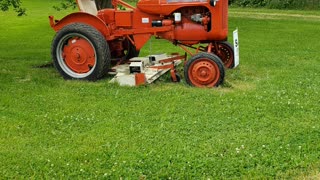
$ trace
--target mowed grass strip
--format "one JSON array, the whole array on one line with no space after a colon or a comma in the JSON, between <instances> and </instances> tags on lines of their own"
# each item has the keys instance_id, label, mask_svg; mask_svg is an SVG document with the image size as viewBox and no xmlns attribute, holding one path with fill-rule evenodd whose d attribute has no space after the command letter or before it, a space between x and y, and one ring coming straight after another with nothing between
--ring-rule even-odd
<instances>
[{"instance_id":1,"label":"mowed grass strip","mask_svg":"<svg viewBox=\"0 0 320 180\"><path fill-rule=\"evenodd\" d=\"M97 82L65 81L53 67L41 68L35 67L50 62L50 46L54 33L49 27L47 15L56 15L59 19L69 12L57 12L51 8L60 1L38 1L23 2L28 9L28 16L17 18L13 12L1 12L0 41L0 177L7 178L104 178L108 179L121 178L175 179L234 178L319 178L320 156L319 97L320 79L319 75L320 65L318 34L320 22L297 17L296 18L281 16L282 19L236 16L238 9L231 9L230 25L230 41L233 28L239 27L241 62L237 69L227 71L225 83L222 87L211 89L201 89L188 87L185 82L175 84L164 78L151 85L139 87L123 87L108 83L108 77ZM141 52L142 56L152 53L182 51L165 41L152 39ZM266 14L273 14L275 10L262 10ZM249 13L254 10L242 9L238 12ZM312 17L320 14L307 12ZM280 14L287 14L287 11L276 11ZM303 10L295 13L304 14Z\"/></svg>"}]
</instances>

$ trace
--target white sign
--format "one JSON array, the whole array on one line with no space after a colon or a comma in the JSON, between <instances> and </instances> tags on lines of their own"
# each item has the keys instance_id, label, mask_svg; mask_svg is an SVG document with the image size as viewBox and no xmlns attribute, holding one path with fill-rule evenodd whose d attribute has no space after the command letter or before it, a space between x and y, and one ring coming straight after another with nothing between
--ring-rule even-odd
<instances>
[{"instance_id":1,"label":"white sign","mask_svg":"<svg viewBox=\"0 0 320 180\"><path fill-rule=\"evenodd\" d=\"M238 34L238 30L237 28L234 32L233 30L233 36L234 52L234 68L238 66L240 62L239 53L239 39Z\"/></svg>"},{"instance_id":2,"label":"white sign","mask_svg":"<svg viewBox=\"0 0 320 180\"><path fill-rule=\"evenodd\" d=\"M149 18L142 18L142 23L146 24L149 23Z\"/></svg>"}]
</instances>

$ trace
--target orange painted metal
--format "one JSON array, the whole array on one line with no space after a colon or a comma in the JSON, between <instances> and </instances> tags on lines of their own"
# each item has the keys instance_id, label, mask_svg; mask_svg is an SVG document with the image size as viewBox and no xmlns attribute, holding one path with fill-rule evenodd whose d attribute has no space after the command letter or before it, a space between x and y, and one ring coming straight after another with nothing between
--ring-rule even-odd
<instances>
[{"instance_id":1,"label":"orange painted metal","mask_svg":"<svg viewBox=\"0 0 320 180\"><path fill-rule=\"evenodd\" d=\"M174 69L175 67L174 68L174 63L170 63L172 64L168 64L160 66L151 66L150 68L161 70L168 69Z\"/></svg>"},{"instance_id":2,"label":"orange painted metal","mask_svg":"<svg viewBox=\"0 0 320 180\"><path fill-rule=\"evenodd\" d=\"M207 52L210 53L212 52L212 43L209 43Z\"/></svg>"},{"instance_id":3,"label":"orange painted metal","mask_svg":"<svg viewBox=\"0 0 320 180\"><path fill-rule=\"evenodd\" d=\"M185 62L187 58L187 54L183 55L179 55L178 53L173 53L170 55L174 56L166 59L165 59L158 61L164 65L159 66L151 66L150 68L158 69L159 70L170 69L170 74L173 82L178 82L178 78L176 74L175 63L173 63L177 60L181 60Z\"/></svg>"},{"instance_id":4,"label":"orange painted metal","mask_svg":"<svg viewBox=\"0 0 320 180\"><path fill-rule=\"evenodd\" d=\"M174 62L174 60L179 60L184 59L186 62L187 55L185 55L187 54L178 56L176 54L172 54L172 55L176 55L177 56L174 56L170 58L158 61L160 62L158 63L163 63Z\"/></svg>"},{"instance_id":5,"label":"orange painted metal","mask_svg":"<svg viewBox=\"0 0 320 180\"><path fill-rule=\"evenodd\" d=\"M96 62L95 57L95 53L94 49L90 43L86 40L82 38L75 37L68 40L68 45L63 47L63 55L66 65L75 72L78 73L85 73L89 72Z\"/></svg>"},{"instance_id":6,"label":"orange painted metal","mask_svg":"<svg viewBox=\"0 0 320 180\"><path fill-rule=\"evenodd\" d=\"M104 21L103 21L99 18L93 15L87 13L81 12L77 12L68 15L62 19L60 20L55 20L53 16L49 16L50 24L51 26L56 32L60 30L64 27L70 24L75 23L81 23L90 25L95 28L103 34L106 39L109 39L110 37L111 36L109 27L106 25Z\"/></svg>"},{"instance_id":7,"label":"orange painted metal","mask_svg":"<svg viewBox=\"0 0 320 180\"><path fill-rule=\"evenodd\" d=\"M135 82L136 86L142 85L146 84L146 78L144 73L136 73L135 76Z\"/></svg>"},{"instance_id":8,"label":"orange painted metal","mask_svg":"<svg viewBox=\"0 0 320 180\"><path fill-rule=\"evenodd\" d=\"M176 70L175 69L171 69L170 72L171 77L173 82L178 82L178 78L176 74Z\"/></svg>"},{"instance_id":9,"label":"orange painted metal","mask_svg":"<svg viewBox=\"0 0 320 180\"><path fill-rule=\"evenodd\" d=\"M118 27L122 27L131 28L132 26L132 13L134 12L130 11L116 11L115 14L115 25Z\"/></svg>"},{"instance_id":10,"label":"orange painted metal","mask_svg":"<svg viewBox=\"0 0 320 180\"><path fill-rule=\"evenodd\" d=\"M210 0L140 0L137 4L136 8L121 0L113 0L114 9L101 9L96 16L83 12L72 13L59 21L55 21L53 16L50 16L50 23L52 28L56 31L71 23L82 23L90 25L96 28L103 34L107 41L111 41L120 38L132 36L137 50L141 49L151 36L166 39L175 43L180 43L186 45L196 45L200 43L208 43L214 41L226 40L228 31L228 0L219 0L215 6L210 5ZM181 20L175 22L175 13L181 14ZM121 5L127 8L127 10L119 10L118 5ZM199 16L199 18L193 18Z\"/></svg>"}]
</instances>

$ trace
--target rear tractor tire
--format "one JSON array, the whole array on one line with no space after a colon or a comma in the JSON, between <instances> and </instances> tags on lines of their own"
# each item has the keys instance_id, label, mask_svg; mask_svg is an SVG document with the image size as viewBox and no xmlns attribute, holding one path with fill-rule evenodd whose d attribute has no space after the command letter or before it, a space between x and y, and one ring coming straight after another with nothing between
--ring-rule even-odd
<instances>
[{"instance_id":1,"label":"rear tractor tire","mask_svg":"<svg viewBox=\"0 0 320 180\"><path fill-rule=\"evenodd\" d=\"M59 31L57 33L53 40L51 50L54 65L60 74L66 79L72 79L87 80L94 81L100 78L106 74L110 65L111 57L109 47L103 35L97 30L93 27L88 25L78 23L74 23L64 27Z\"/></svg>"},{"instance_id":2,"label":"rear tractor tire","mask_svg":"<svg viewBox=\"0 0 320 180\"><path fill-rule=\"evenodd\" d=\"M217 87L222 83L223 83L225 73L224 69L224 65L219 57L213 54L209 53L200 53L193 56L190 60L189 59L185 65L184 70L184 75L187 83L192 86L199 87Z\"/></svg>"}]
</instances>

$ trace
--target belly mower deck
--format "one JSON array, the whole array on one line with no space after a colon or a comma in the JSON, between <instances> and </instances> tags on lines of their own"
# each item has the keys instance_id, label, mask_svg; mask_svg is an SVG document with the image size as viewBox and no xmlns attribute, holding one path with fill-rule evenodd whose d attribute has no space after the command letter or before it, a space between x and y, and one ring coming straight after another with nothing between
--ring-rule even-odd
<instances>
[{"instance_id":1,"label":"belly mower deck","mask_svg":"<svg viewBox=\"0 0 320 180\"><path fill-rule=\"evenodd\" d=\"M110 82L114 83L118 83L122 86L136 86L145 84L149 84L153 82L161 76L167 72L170 71L172 81L176 82L180 81L180 77L177 75L175 67L186 60L186 55L172 54L173 55L161 54L156 55L150 55L146 57L137 57L130 59L129 63L114 66L109 74L115 74L114 78Z\"/></svg>"}]
</instances>

